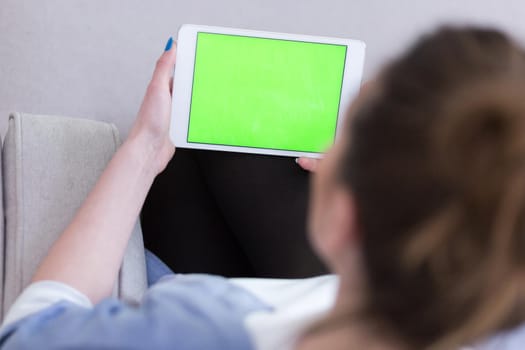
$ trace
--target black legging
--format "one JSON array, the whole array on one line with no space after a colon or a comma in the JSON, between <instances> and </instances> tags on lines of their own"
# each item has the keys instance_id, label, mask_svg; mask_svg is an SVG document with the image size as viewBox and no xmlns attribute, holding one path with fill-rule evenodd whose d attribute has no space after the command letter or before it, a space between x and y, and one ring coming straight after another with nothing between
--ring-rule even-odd
<instances>
[{"instance_id":1,"label":"black legging","mask_svg":"<svg viewBox=\"0 0 525 350\"><path fill-rule=\"evenodd\" d=\"M177 149L176 153L164 172L157 177L147 197L141 216L142 228L146 247L157 255L174 271L182 273L211 273L230 277L235 276L297 278L317 275L327 272L308 244L305 228L309 175L296 164L292 158L182 149Z\"/></svg>"}]
</instances>

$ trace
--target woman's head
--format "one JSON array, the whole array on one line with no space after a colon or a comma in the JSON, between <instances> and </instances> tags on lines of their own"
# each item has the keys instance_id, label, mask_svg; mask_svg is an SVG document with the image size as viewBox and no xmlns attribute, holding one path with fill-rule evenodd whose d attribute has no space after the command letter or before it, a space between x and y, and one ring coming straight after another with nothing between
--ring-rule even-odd
<instances>
[{"instance_id":1,"label":"woman's head","mask_svg":"<svg viewBox=\"0 0 525 350\"><path fill-rule=\"evenodd\" d=\"M346 135L336 144L321 167L314 191L310 226L317 250L338 273L345 274L345 254L355 246L359 246L366 289L365 316L395 333L400 339L417 348L433 345L448 346L475 338L525 319L523 300L525 279L525 52L500 32L482 29L457 29L445 28L421 40L405 55L387 67L369 90L349 112Z\"/></svg>"}]
</instances>

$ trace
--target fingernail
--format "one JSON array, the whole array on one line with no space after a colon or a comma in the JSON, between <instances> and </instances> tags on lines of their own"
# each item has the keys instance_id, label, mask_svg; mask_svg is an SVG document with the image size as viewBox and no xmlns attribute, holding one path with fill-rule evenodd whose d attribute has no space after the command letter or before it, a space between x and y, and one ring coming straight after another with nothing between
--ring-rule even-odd
<instances>
[{"instance_id":1,"label":"fingernail","mask_svg":"<svg viewBox=\"0 0 525 350\"><path fill-rule=\"evenodd\" d=\"M295 158L295 163L298 164L299 164L299 158Z\"/></svg>"},{"instance_id":2,"label":"fingernail","mask_svg":"<svg viewBox=\"0 0 525 350\"><path fill-rule=\"evenodd\" d=\"M165 45L165 50L163 51L169 51L171 48L173 43L173 39L174 38L170 37L167 42L166 47Z\"/></svg>"}]
</instances>

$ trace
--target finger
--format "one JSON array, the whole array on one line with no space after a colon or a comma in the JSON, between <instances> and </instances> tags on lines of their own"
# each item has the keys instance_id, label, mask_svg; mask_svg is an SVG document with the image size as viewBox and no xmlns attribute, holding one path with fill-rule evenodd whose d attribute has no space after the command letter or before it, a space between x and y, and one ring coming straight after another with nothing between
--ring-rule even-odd
<instances>
[{"instance_id":1,"label":"finger","mask_svg":"<svg viewBox=\"0 0 525 350\"><path fill-rule=\"evenodd\" d=\"M157 61L155 69L153 75L152 79L152 83L157 83L163 85L169 84L172 77L175 64L176 60L176 42L173 42L172 46L168 50L163 53Z\"/></svg>"},{"instance_id":2,"label":"finger","mask_svg":"<svg viewBox=\"0 0 525 350\"><path fill-rule=\"evenodd\" d=\"M369 80L365 82L361 85L361 91L363 92L367 92L372 88L375 83L374 80Z\"/></svg>"},{"instance_id":3,"label":"finger","mask_svg":"<svg viewBox=\"0 0 525 350\"><path fill-rule=\"evenodd\" d=\"M298 158L297 159L297 164L303 168L303 169L311 172L315 172L318 168L319 160L317 159L302 157Z\"/></svg>"}]
</instances>

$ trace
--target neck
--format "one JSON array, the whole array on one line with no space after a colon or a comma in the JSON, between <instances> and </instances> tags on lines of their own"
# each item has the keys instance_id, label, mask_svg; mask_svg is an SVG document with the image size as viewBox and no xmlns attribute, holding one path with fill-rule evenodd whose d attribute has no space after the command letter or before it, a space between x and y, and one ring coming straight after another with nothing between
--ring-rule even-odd
<instances>
[{"instance_id":1,"label":"neck","mask_svg":"<svg viewBox=\"0 0 525 350\"><path fill-rule=\"evenodd\" d=\"M334 306L330 314L337 314L338 310L350 313L354 313L361 309L365 302L364 281L360 260L358 254L349 254L341 264L334 264L333 269L339 277L339 285Z\"/></svg>"},{"instance_id":2,"label":"neck","mask_svg":"<svg viewBox=\"0 0 525 350\"><path fill-rule=\"evenodd\" d=\"M346 277L342 275L339 275L339 285L335 301L335 305L332 311L345 309L351 312L356 311L364 304L362 286L351 278Z\"/></svg>"},{"instance_id":3,"label":"neck","mask_svg":"<svg viewBox=\"0 0 525 350\"><path fill-rule=\"evenodd\" d=\"M310 333L299 343L298 350L316 350L324 348L337 349L358 348L365 348L371 350L383 350L400 349L397 345L391 344L388 340L378 336L377 332L370 328L364 320L360 319L360 311L364 305L365 301L365 290L362 275L362 271L357 256L344 258L345 262L339 266L332 266L333 270L337 273L340 279L339 286L334 306L324 321L318 324L323 328L317 332ZM322 324L330 325L330 322L335 322L333 327L324 328Z\"/></svg>"}]
</instances>

